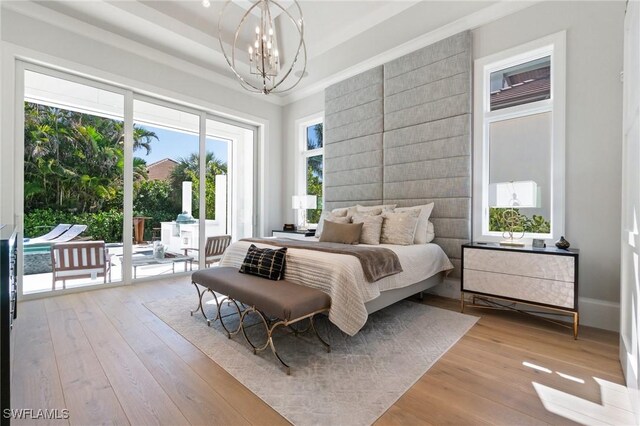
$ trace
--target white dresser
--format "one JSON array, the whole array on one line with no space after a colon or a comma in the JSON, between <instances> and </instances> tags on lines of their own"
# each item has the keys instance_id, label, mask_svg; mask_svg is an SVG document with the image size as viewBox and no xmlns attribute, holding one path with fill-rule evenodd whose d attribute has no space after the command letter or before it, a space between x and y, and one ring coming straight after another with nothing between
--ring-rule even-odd
<instances>
[{"instance_id":1,"label":"white dresser","mask_svg":"<svg viewBox=\"0 0 640 426\"><path fill-rule=\"evenodd\" d=\"M555 248L508 247L493 243L470 243L462 246L462 273L461 286L463 311L466 302L465 295L472 294L474 303L477 298L498 299L538 306L569 315L573 317L574 338L577 338L578 328L578 250L562 250Z\"/></svg>"}]
</instances>

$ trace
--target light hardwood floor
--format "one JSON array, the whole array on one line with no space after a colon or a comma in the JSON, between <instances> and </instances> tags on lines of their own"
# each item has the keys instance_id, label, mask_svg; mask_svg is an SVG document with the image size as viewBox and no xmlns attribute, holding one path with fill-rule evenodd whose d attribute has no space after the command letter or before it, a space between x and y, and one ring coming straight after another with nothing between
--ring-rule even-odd
<instances>
[{"instance_id":1,"label":"light hardwood floor","mask_svg":"<svg viewBox=\"0 0 640 426\"><path fill-rule=\"evenodd\" d=\"M186 278L79 293L20 303L15 335L12 408L68 408L71 419L57 422L81 425L106 424L180 424L267 425L288 423L283 418L194 346L148 311L141 303L181 294L196 294ZM579 341L572 340L569 330L546 322L507 312L468 309L467 313L481 316L480 321L377 421L379 425L404 424L565 424L573 422L621 424L627 422L630 414L618 357L618 334L582 327ZM457 301L427 295L423 303L453 310L460 308ZM39 426L47 421L37 420Z\"/></svg>"}]
</instances>

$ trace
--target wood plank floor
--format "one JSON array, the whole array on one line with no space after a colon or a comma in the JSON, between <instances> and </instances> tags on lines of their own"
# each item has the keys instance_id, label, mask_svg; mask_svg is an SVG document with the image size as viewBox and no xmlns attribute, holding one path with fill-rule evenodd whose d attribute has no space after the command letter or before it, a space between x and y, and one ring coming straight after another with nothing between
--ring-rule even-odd
<instances>
[{"instance_id":1,"label":"wood plank floor","mask_svg":"<svg viewBox=\"0 0 640 426\"><path fill-rule=\"evenodd\" d=\"M181 294L193 294L195 307L195 292L185 278L73 294L20 303L15 338L12 408L68 408L71 417L49 423L80 425L107 424L167 424L276 425L288 422L194 346L148 311L142 303ZM378 420L377 425L413 424L571 424L575 422L595 424L625 424L630 418L630 408L618 359L618 334L582 327L579 341L574 341L566 328L514 313L468 309L467 313L480 316L481 320ZM428 295L422 303L453 310L458 310L459 302ZM30 422L45 425L48 421L38 420Z\"/></svg>"}]
</instances>

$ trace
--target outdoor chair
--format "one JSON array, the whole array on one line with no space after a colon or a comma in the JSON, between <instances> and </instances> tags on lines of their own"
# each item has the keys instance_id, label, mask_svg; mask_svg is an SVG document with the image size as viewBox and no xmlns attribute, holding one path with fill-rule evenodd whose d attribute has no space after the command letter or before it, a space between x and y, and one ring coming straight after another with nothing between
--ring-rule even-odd
<instances>
[{"instance_id":1,"label":"outdoor chair","mask_svg":"<svg viewBox=\"0 0 640 426\"><path fill-rule=\"evenodd\" d=\"M70 224L59 224L47 233L38 237L33 238L29 239L25 239L25 242L32 243L41 243L50 241L58 237L64 233L73 226Z\"/></svg>"},{"instance_id":2,"label":"outdoor chair","mask_svg":"<svg viewBox=\"0 0 640 426\"><path fill-rule=\"evenodd\" d=\"M77 225L73 225L60 235L54 238L47 240L36 239L32 239L24 243L25 246L33 245L46 246L57 243L66 242L70 241L77 238L87 229L87 225L79 225L75 224Z\"/></svg>"},{"instance_id":3,"label":"outdoor chair","mask_svg":"<svg viewBox=\"0 0 640 426\"><path fill-rule=\"evenodd\" d=\"M111 257L108 253L104 241L84 241L82 242L71 242L57 243L52 246L51 252L52 274L52 290L55 290L57 280L62 280L63 284L62 289L66 288L66 279L88 278L95 279L99 277L103 277L105 283L107 283L107 274L111 282Z\"/></svg>"},{"instance_id":4,"label":"outdoor chair","mask_svg":"<svg viewBox=\"0 0 640 426\"><path fill-rule=\"evenodd\" d=\"M212 264L220 260L226 249L229 245L231 241L231 235L221 235L219 236L214 236L208 237L206 242L205 249L205 268ZM188 251L199 251L199 248L185 248L184 251L185 255L188 255Z\"/></svg>"}]
</instances>

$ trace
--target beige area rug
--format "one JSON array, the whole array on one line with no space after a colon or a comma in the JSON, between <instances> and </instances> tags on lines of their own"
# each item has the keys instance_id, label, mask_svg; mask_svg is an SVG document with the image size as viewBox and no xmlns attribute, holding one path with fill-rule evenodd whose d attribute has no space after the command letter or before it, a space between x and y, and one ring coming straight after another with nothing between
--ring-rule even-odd
<instances>
[{"instance_id":1,"label":"beige area rug","mask_svg":"<svg viewBox=\"0 0 640 426\"><path fill-rule=\"evenodd\" d=\"M329 354L311 332L295 336L284 331L274 339L279 353L291 367L291 376L287 376L284 370L269 349L254 356L241 332L229 341L217 320L210 328L200 313L190 316L189 311L197 305L195 290L193 297L181 297L148 303L147 308L201 350L279 413L295 425L367 425L372 423L394 403L453 345L474 325L478 318L409 301L402 301L371 315L365 327L355 336L351 337L343 333L322 315L316 322L319 333L324 337L328 335L332 350ZM255 326L248 329L253 341L264 342L264 327ZM205 312L212 319L215 315L215 303L206 304ZM224 319L230 328L236 324L236 314ZM224 306L222 315L233 312L229 306Z\"/></svg>"}]
</instances>

